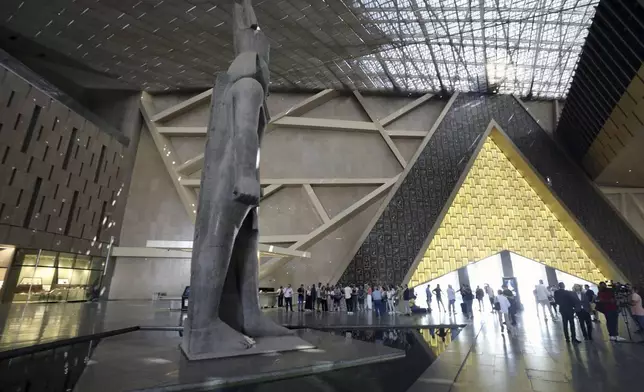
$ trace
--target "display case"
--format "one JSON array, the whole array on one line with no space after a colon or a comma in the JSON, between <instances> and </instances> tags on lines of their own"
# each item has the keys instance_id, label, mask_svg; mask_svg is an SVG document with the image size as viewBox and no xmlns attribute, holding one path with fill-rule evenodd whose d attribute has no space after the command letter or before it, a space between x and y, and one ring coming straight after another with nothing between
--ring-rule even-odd
<instances>
[{"instance_id":1,"label":"display case","mask_svg":"<svg viewBox=\"0 0 644 392\"><path fill-rule=\"evenodd\" d=\"M15 282L12 287L8 286L5 289L6 293L3 298L4 302L31 303L77 301L86 301L91 299L93 293L100 287L105 263L104 258L36 250L17 249L15 255L13 263L6 281L10 283Z\"/></svg>"}]
</instances>

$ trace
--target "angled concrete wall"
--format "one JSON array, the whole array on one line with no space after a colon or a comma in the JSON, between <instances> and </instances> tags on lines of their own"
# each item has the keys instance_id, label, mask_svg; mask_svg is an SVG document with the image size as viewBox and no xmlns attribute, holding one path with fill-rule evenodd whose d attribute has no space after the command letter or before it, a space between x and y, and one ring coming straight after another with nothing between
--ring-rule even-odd
<instances>
[{"instance_id":1,"label":"angled concrete wall","mask_svg":"<svg viewBox=\"0 0 644 392\"><path fill-rule=\"evenodd\" d=\"M266 135L262 146L261 165L262 178L284 179L303 178L390 178L402 172L402 168L380 135L376 132L322 131L303 128L278 128ZM193 226L178 196L148 130L144 125L142 132L121 238L121 246L142 247L147 240L192 240ZM352 256L352 251L386 196L386 191L357 214L304 250L311 252L312 258L292 258L260 282L262 286L324 282L332 280ZM110 295L111 299L150 299L154 293L164 292L171 296L180 294L189 279L190 262L186 259L159 259L119 258L116 262ZM263 201L260 208L260 228L262 236L287 235L306 235L323 223L301 185L284 187ZM331 219L378 187L374 185L321 186L312 185L313 189L327 214ZM301 115L309 118L360 121L371 121L353 95L341 95ZM436 97L384 127L389 130L429 131L447 101ZM405 97L364 96L365 105L379 120L416 99ZM209 104L205 103L163 124L169 127L205 127L208 121ZM185 161L203 152L205 139L201 137L172 137L171 141L180 161ZM273 116L284 111L312 95L278 93L269 95L269 108ZM154 95L153 102L157 113L190 98L193 94ZM407 161L414 155L422 139L417 138L391 138ZM543 108L553 103L546 103L533 113L544 122L552 121L553 112ZM273 244L287 248L291 243ZM189 178L200 178L198 171Z\"/></svg>"},{"instance_id":2,"label":"angled concrete wall","mask_svg":"<svg viewBox=\"0 0 644 392\"><path fill-rule=\"evenodd\" d=\"M260 162L262 178L283 179L306 178L391 178L402 172L402 168L378 132L338 131L322 131L303 128L278 128L265 135ZM178 196L151 137L149 130L143 126L121 237L121 246L143 247L148 240L193 240L193 226ZM269 286L329 280L334 273L338 262L346 258L378 207L386 192L350 219L307 248L313 254L310 259L291 259L260 283ZM110 295L111 299L151 298L154 293L165 292L169 295L178 295L189 280L189 260L163 259L119 258L116 262ZM306 235L323 223L302 185L286 186L261 202L260 211L261 236ZM332 218L375 189L374 185L312 186L327 215ZM353 95L338 96L301 116L309 118L371 121ZM390 124L386 129L428 131L445 104L445 100L435 99L425 103L420 107ZM209 114L209 103L205 103L163 124L169 127L206 127ZM365 96L366 105L379 119L415 100L411 98L377 97ZM185 161L203 152L205 137L171 137L171 141L180 161ZM269 109L274 116L307 98L312 94L278 94L269 96ZM173 94L154 97L153 102L157 113L193 96ZM393 138L405 158L411 158L420 143L420 138ZM274 244L288 248L291 243ZM200 178L198 171L189 178Z\"/></svg>"}]
</instances>

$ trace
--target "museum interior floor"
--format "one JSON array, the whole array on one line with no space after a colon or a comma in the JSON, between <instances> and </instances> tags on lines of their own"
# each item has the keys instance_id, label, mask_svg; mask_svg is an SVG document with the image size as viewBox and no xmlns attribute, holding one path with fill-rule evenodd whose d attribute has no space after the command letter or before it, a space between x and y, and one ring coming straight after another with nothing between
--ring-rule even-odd
<instances>
[{"instance_id":1,"label":"museum interior floor","mask_svg":"<svg viewBox=\"0 0 644 392\"><path fill-rule=\"evenodd\" d=\"M631 334L633 342L613 343L608 340L604 323L595 324L594 341L575 345L565 343L560 322L541 320L529 309L521 314L517 331L513 336L502 334L497 318L488 312L475 312L474 320L469 322L460 315L451 318L441 312L427 315L377 317L373 314L357 313L350 315L343 313L290 313L271 309L265 311L281 323L307 334L310 329L324 330L335 350L344 350L346 355L363 340L379 342L406 351L406 362L387 348L378 349L379 354L391 355L391 362L363 364L359 368L334 370L315 377L294 376L288 380L265 382L260 385L212 390L238 390L271 391L303 385L312 391L335 390L349 390L347 385L368 385L371 391L479 391L487 389L499 391L611 391L619 388L639 385L644 364L644 347L638 334ZM127 358L127 347L136 347L136 340L149 339L136 334L155 334L156 345L165 341L180 342L176 329L181 319L181 312L168 310L168 303L145 301L119 301L101 303L0 306L0 353L20 347L134 326L153 327L159 331L139 331L126 336L102 339L83 376L95 368L109 365L100 361L112 352ZM157 352L128 363L128 371L122 370L124 378L139 378L168 366L168 362ZM265 360L273 365L281 360L281 366L288 366L287 356L276 355ZM437 346L436 334L447 330L448 339ZM620 316L620 333L623 338L630 338L623 320ZM382 381L389 370L399 377L387 377L397 382ZM115 385L105 389L92 388L88 390L122 390ZM110 371L118 377L119 367ZM348 340L355 341L349 348ZM628 324L632 332L632 321Z\"/></svg>"}]
</instances>

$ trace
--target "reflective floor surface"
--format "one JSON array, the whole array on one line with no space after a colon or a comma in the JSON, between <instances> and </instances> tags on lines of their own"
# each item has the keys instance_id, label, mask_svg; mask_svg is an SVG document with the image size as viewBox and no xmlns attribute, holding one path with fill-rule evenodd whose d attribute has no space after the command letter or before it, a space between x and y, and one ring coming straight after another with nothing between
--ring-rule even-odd
<instances>
[{"instance_id":1,"label":"reflective floor surface","mask_svg":"<svg viewBox=\"0 0 644 392\"><path fill-rule=\"evenodd\" d=\"M108 330L137 326L164 327L175 327L180 324L181 312L168 309L169 301L108 301L110 302L88 303L22 304L0 305L0 351L20 347L62 339L102 332ZM451 318L442 313L436 313L432 315L398 316L385 315L382 319L369 312L357 312L352 315L342 312L312 313L314 312L293 313L275 309L268 309L264 311L281 324L297 328L335 328L340 326L350 329L357 326L392 327L396 328L445 325L465 325L465 319L460 315Z\"/></svg>"},{"instance_id":2,"label":"reflective floor surface","mask_svg":"<svg viewBox=\"0 0 644 392\"><path fill-rule=\"evenodd\" d=\"M493 317L486 317L467 356L435 364L410 388L411 392L428 391L479 392L487 390L497 392L508 391L519 392L615 391L641 385L641 375L644 368L644 347L638 334L633 336L635 342L615 343L609 341L604 322L594 325L593 341L584 341L580 344L566 343L560 321L546 321L529 312L525 312L521 317L515 334L501 333L500 323ZM620 335L628 337L624 319L620 318ZM453 384L443 376L451 372L458 374ZM583 339L580 329L577 324L577 337Z\"/></svg>"},{"instance_id":3,"label":"reflective floor surface","mask_svg":"<svg viewBox=\"0 0 644 392\"><path fill-rule=\"evenodd\" d=\"M171 326L177 326L180 319L180 312L167 310L167 302L135 301L115 301L117 302L87 303L21 304L0 305L0 351L79 336L89 335L106 331L140 325Z\"/></svg>"},{"instance_id":4,"label":"reflective floor surface","mask_svg":"<svg viewBox=\"0 0 644 392\"><path fill-rule=\"evenodd\" d=\"M400 314L385 314L380 317L373 312L366 311L349 313L343 311L339 312L287 312L282 309L267 309L266 313L279 323L291 328L343 329L353 329L367 326L375 328L412 328L435 327L453 327L467 325L467 319L460 314L450 316L444 312L435 311L429 314L415 314L411 316Z\"/></svg>"},{"instance_id":5,"label":"reflective floor surface","mask_svg":"<svg viewBox=\"0 0 644 392\"><path fill-rule=\"evenodd\" d=\"M466 320L460 315L451 318L443 313L410 316L390 315L380 318L368 313L288 313L273 309L265 311L279 322L298 328L310 327L334 331L325 333L346 334L348 330L353 335L355 326L365 333L370 328L371 337L395 329L422 336L426 343L425 350L439 356L428 369L408 373L402 367L397 373L411 385L410 391L517 391L614 391L621 387L637 389L644 365L644 347L640 335L631 334L633 343L613 343L608 340L604 322L595 325L594 341L575 345L565 343L560 321L539 319L533 311L527 310L520 316L518 329L514 337L501 332L497 317L487 312L475 312L474 322L460 333L455 343L441 342L438 328L431 335L427 326L464 324ZM135 325L176 327L181 319L180 312L167 310L167 303L146 301L136 302L114 302L85 304L21 305L0 308L0 350ZM620 336L629 339L624 318L620 316ZM345 377L370 379L372 373L355 372ZM367 371L381 368L374 364L361 369ZM308 389L315 390L302 378ZM582 337L577 324L577 337ZM634 327L631 320L628 327Z\"/></svg>"}]
</instances>

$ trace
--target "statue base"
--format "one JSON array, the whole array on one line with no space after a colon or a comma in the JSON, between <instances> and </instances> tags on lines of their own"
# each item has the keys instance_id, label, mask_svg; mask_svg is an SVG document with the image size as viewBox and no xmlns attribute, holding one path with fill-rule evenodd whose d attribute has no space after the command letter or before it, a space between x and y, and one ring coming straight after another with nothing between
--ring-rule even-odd
<instances>
[{"instance_id":1,"label":"statue base","mask_svg":"<svg viewBox=\"0 0 644 392\"><path fill-rule=\"evenodd\" d=\"M217 359L234 357L266 354L311 349L317 348L316 346L294 335L289 336L264 337L254 339L256 343L251 347L247 349L239 349L223 348L215 352L198 354L189 353L185 348L183 343L180 345L182 353L188 360L193 361L212 359Z\"/></svg>"},{"instance_id":2,"label":"statue base","mask_svg":"<svg viewBox=\"0 0 644 392\"><path fill-rule=\"evenodd\" d=\"M280 348L288 351L259 353L258 347L252 356L250 349L226 358L206 360L188 360L180 347L181 339L176 332L150 331L138 331L102 339L94 351L88 364L75 387L75 391L110 392L119 391L158 392L162 390L184 391L207 390L257 386L262 383L299 378L305 382L304 378L310 376L321 376L328 372L351 368L358 370L366 366L405 358L405 352L378 344L349 339L342 335L312 330L297 330L294 335L286 338L298 338L317 349L306 349L294 346ZM280 349L274 341L273 348Z\"/></svg>"}]
</instances>

